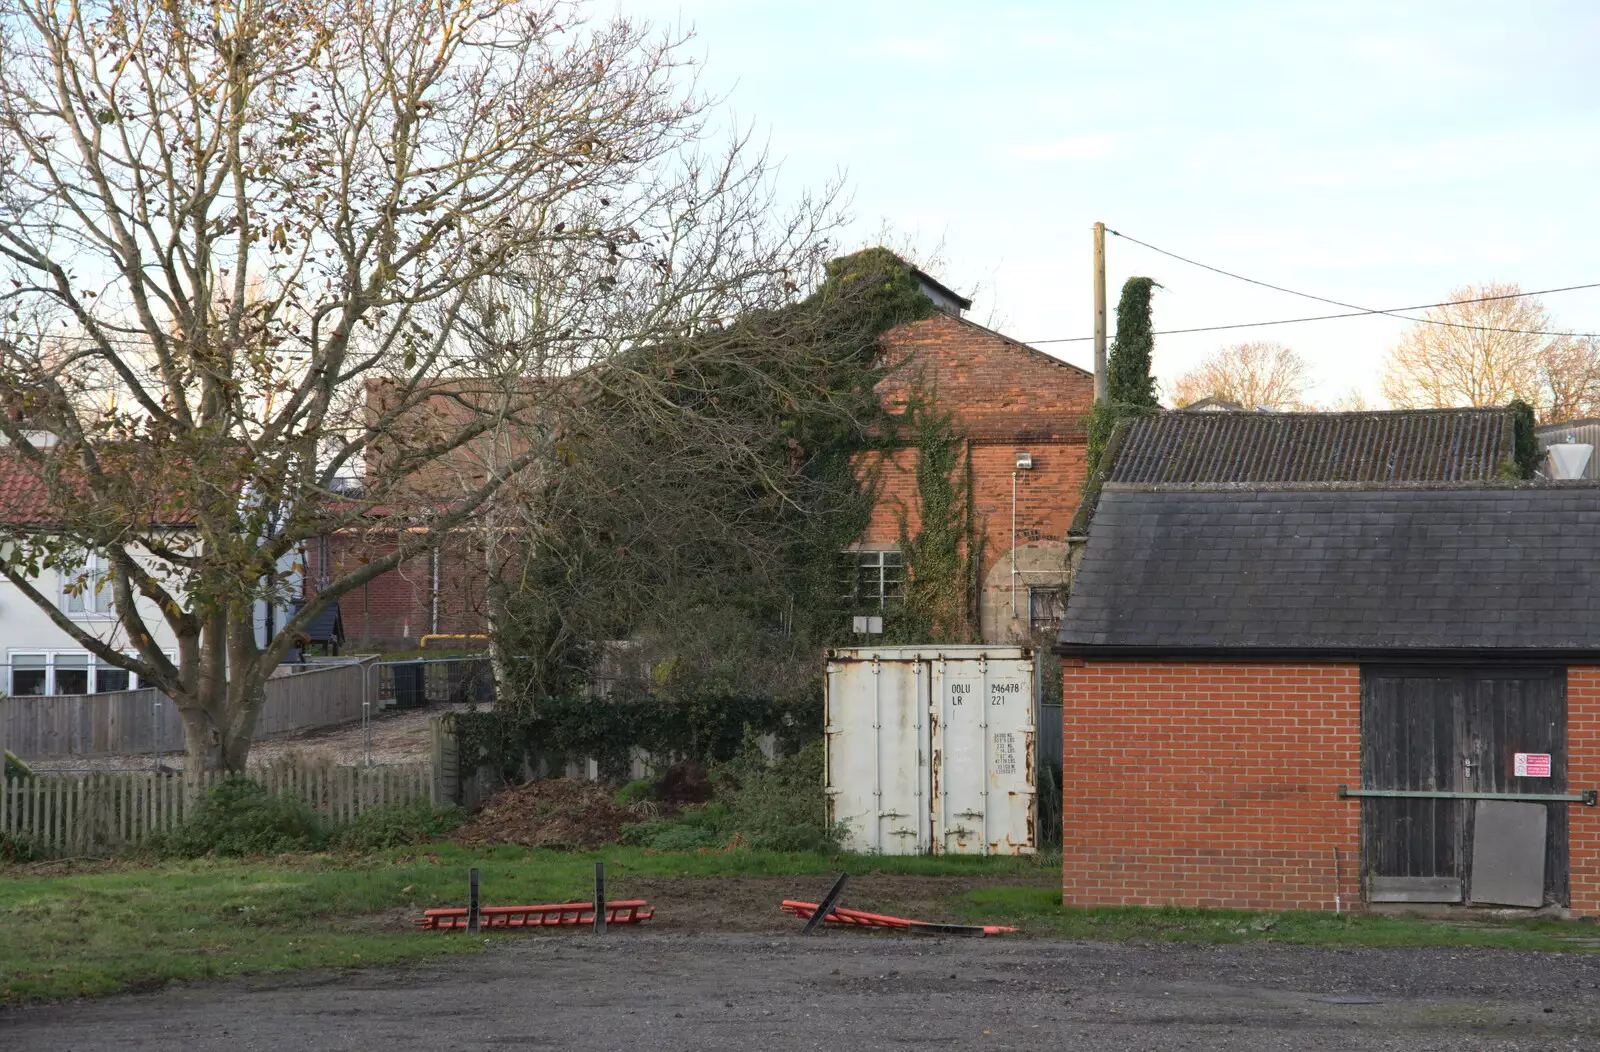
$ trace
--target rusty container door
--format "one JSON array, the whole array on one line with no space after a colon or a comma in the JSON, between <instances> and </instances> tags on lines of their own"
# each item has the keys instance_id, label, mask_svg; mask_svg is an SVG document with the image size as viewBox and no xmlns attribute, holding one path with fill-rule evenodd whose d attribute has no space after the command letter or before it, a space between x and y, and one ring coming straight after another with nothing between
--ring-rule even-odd
<instances>
[{"instance_id":1,"label":"rusty container door","mask_svg":"<svg viewBox=\"0 0 1600 1052\"><path fill-rule=\"evenodd\" d=\"M893 855L926 853L929 849L927 790L929 665L918 653L896 648L864 648L830 651L825 675L826 795L829 820L847 827L844 846L851 851Z\"/></svg>"},{"instance_id":2,"label":"rusty container door","mask_svg":"<svg viewBox=\"0 0 1600 1052\"><path fill-rule=\"evenodd\" d=\"M1037 844L1034 774L1037 727L1033 681L1035 669L1030 651L1018 648L991 648L975 654L939 656L933 663L931 795L932 850L937 854L1032 854Z\"/></svg>"}]
</instances>

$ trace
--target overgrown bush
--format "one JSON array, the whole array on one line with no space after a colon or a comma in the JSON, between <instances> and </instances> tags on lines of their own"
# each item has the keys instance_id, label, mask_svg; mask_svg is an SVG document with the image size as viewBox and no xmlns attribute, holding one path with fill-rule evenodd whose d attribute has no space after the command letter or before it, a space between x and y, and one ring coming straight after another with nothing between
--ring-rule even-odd
<instances>
[{"instance_id":1,"label":"overgrown bush","mask_svg":"<svg viewBox=\"0 0 1600 1052\"><path fill-rule=\"evenodd\" d=\"M768 762L754 734L748 734L735 759L714 771L718 799L703 805L687 808L677 816L626 826L623 831L624 842L658 850L686 850L743 846L756 850L833 852L839 849L843 830L827 823L824 792L824 756L822 740L812 741L791 755Z\"/></svg>"},{"instance_id":2,"label":"overgrown bush","mask_svg":"<svg viewBox=\"0 0 1600 1052\"><path fill-rule=\"evenodd\" d=\"M656 780L651 778L642 778L627 783L618 788L613 798L614 802L619 806L625 807L637 803L657 800L659 796Z\"/></svg>"},{"instance_id":3,"label":"overgrown bush","mask_svg":"<svg viewBox=\"0 0 1600 1052\"><path fill-rule=\"evenodd\" d=\"M704 696L679 701L651 697L598 699L586 697L546 698L531 712L490 711L453 714L464 766L489 765L509 777L516 777L530 758L543 758L551 769L560 769L568 759L594 758L604 778L624 778L635 747L647 748L656 755L690 758L710 766L729 763L738 754L747 730L773 735L785 752L822 735L822 705L821 691L802 700L761 697Z\"/></svg>"},{"instance_id":4,"label":"overgrown bush","mask_svg":"<svg viewBox=\"0 0 1600 1052\"><path fill-rule=\"evenodd\" d=\"M329 842L328 824L300 798L292 794L273 795L259 784L243 778L231 778L216 785L185 824L157 839L152 846L160 853L184 857L197 857L207 855L232 856L318 850Z\"/></svg>"},{"instance_id":5,"label":"overgrown bush","mask_svg":"<svg viewBox=\"0 0 1600 1052\"><path fill-rule=\"evenodd\" d=\"M461 824L463 817L460 809L453 805L436 807L428 799L418 799L407 803L369 809L358 815L355 820L341 828L333 838L331 847L349 851L370 851L424 842L449 832Z\"/></svg>"},{"instance_id":6,"label":"overgrown bush","mask_svg":"<svg viewBox=\"0 0 1600 1052\"><path fill-rule=\"evenodd\" d=\"M41 856L35 843L29 837L0 832L0 864L11 863L23 863L35 861Z\"/></svg>"},{"instance_id":7,"label":"overgrown bush","mask_svg":"<svg viewBox=\"0 0 1600 1052\"><path fill-rule=\"evenodd\" d=\"M624 826L621 837L622 842L662 851L671 851L725 848L732 842L736 829L727 805L716 800L708 803L687 808L675 817L658 819Z\"/></svg>"}]
</instances>

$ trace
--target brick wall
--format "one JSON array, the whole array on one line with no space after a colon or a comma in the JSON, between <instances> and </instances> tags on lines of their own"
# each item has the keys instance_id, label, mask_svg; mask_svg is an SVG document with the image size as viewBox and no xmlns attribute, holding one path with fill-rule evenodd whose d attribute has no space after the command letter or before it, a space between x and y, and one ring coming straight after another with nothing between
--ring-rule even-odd
<instances>
[{"instance_id":1,"label":"brick wall","mask_svg":"<svg viewBox=\"0 0 1600 1052\"><path fill-rule=\"evenodd\" d=\"M1028 569L1060 563L1062 573L1030 572L1018 578L1022 617L1026 618L1026 586L1064 583L1066 579L1064 543L1081 494L1086 468L1083 424L1094 394L1091 375L982 327L943 315L890 330L883 339L887 359L901 364L901 371L879 388L887 406L902 407L915 385L936 394L941 408L953 415L957 429L969 439L974 511L986 541L977 570L985 590L980 602L983 639L994 643L1019 639L1026 626L1010 619L1013 482L1017 453L1032 454L1034 469L1018 473L1016 488L1016 544L1048 548L1018 563ZM916 450L905 449L866 458L862 466L877 475L879 498L862 542L873 545L898 545L903 521L913 535L919 527L915 476Z\"/></svg>"},{"instance_id":2,"label":"brick wall","mask_svg":"<svg viewBox=\"0 0 1600 1052\"><path fill-rule=\"evenodd\" d=\"M434 582L432 553L425 553L407 561L341 597L340 607L348 641L412 642L434 629ZM464 542L446 542L441 548L438 581L438 631L444 634L482 632L482 572L476 572ZM322 546L312 544L307 551L307 592L314 595L319 577L335 579L395 550L395 540L391 535L345 533L328 537L326 568L320 565Z\"/></svg>"},{"instance_id":3,"label":"brick wall","mask_svg":"<svg viewBox=\"0 0 1600 1052\"><path fill-rule=\"evenodd\" d=\"M1085 440L1086 415L1093 401L1093 375L1035 349L967 321L939 313L933 317L892 329L882 337L885 361L901 367L879 386L880 395L890 408L900 408L919 384L924 393L933 393L965 433L973 439L1032 442L1057 440L1081 443Z\"/></svg>"},{"instance_id":4,"label":"brick wall","mask_svg":"<svg viewBox=\"0 0 1600 1052\"><path fill-rule=\"evenodd\" d=\"M1334 909L1336 887L1334 849L1343 856L1338 889L1346 908L1360 908L1360 806L1335 797L1337 784L1360 784L1360 673L1357 665L1075 663L1069 658L1064 669L1063 901L1071 906L1162 905L1264 909Z\"/></svg>"},{"instance_id":5,"label":"brick wall","mask_svg":"<svg viewBox=\"0 0 1600 1052\"><path fill-rule=\"evenodd\" d=\"M1600 787L1600 667L1575 666L1568 669L1568 792ZM1569 811L1570 905L1576 915L1600 916L1600 809L1568 805Z\"/></svg>"}]
</instances>

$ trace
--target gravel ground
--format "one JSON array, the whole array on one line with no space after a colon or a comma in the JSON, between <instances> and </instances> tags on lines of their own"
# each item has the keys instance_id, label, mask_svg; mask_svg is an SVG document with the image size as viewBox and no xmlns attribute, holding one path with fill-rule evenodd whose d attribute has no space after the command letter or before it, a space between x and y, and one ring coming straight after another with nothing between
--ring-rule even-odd
<instances>
[{"instance_id":1,"label":"gravel ground","mask_svg":"<svg viewBox=\"0 0 1600 1052\"><path fill-rule=\"evenodd\" d=\"M418 709L388 709L373 720L373 761L379 765L419 761L428 759L430 746L429 721L431 717L454 711L466 711L467 705L436 705ZM362 761L364 754L364 732L359 722L296 734L259 740L252 745L250 760L252 764L265 764L296 754L321 758L342 764L355 764ZM176 770L184 767L184 755L180 752L159 757L147 755L28 761L36 772L152 770L162 766Z\"/></svg>"},{"instance_id":2,"label":"gravel ground","mask_svg":"<svg viewBox=\"0 0 1600 1052\"><path fill-rule=\"evenodd\" d=\"M576 1050L871 1050L910 1047L1119 1050L1357 1049L1410 1051L1470 1049L1539 1050L1600 1047L1600 957L1495 951L1328 949L1269 946L1114 945L1025 940L923 939L831 931L820 937L615 931L602 939L579 933L542 933L506 943L486 955L400 969L309 974L187 986L95 1001L0 1011L0 1046L38 1051L177 1047L185 1050L558 1048Z\"/></svg>"}]
</instances>

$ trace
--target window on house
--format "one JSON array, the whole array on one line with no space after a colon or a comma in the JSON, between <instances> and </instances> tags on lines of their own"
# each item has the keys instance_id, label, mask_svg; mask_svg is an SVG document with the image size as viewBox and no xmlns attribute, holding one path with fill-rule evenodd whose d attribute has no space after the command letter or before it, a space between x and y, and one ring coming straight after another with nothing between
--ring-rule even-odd
<instances>
[{"instance_id":1,"label":"window on house","mask_svg":"<svg viewBox=\"0 0 1600 1052\"><path fill-rule=\"evenodd\" d=\"M97 658L95 672L95 692L100 693L124 691L131 689L132 683L132 676L127 670L115 667Z\"/></svg>"},{"instance_id":2,"label":"window on house","mask_svg":"<svg viewBox=\"0 0 1600 1052\"><path fill-rule=\"evenodd\" d=\"M89 654L54 654L53 659L54 682L51 693L58 695L82 695L90 693L89 686Z\"/></svg>"},{"instance_id":3,"label":"window on house","mask_svg":"<svg viewBox=\"0 0 1600 1052\"><path fill-rule=\"evenodd\" d=\"M9 655L9 687L11 695L75 695L129 690L138 688L137 678L124 669L117 668L84 652L48 652L44 653L13 653Z\"/></svg>"},{"instance_id":4,"label":"window on house","mask_svg":"<svg viewBox=\"0 0 1600 1052\"><path fill-rule=\"evenodd\" d=\"M1029 587L1029 631L1057 631L1064 609L1064 590L1059 587Z\"/></svg>"},{"instance_id":5,"label":"window on house","mask_svg":"<svg viewBox=\"0 0 1600 1052\"><path fill-rule=\"evenodd\" d=\"M845 554L851 568L845 591L852 605L884 607L903 598L905 581L905 566L902 553L898 551L853 551Z\"/></svg>"},{"instance_id":6,"label":"window on house","mask_svg":"<svg viewBox=\"0 0 1600 1052\"><path fill-rule=\"evenodd\" d=\"M99 554L90 554L82 565L75 570L63 569L61 574L62 584L62 608L66 613L85 616L108 615L114 612L111 587L106 578L106 562Z\"/></svg>"},{"instance_id":7,"label":"window on house","mask_svg":"<svg viewBox=\"0 0 1600 1052\"><path fill-rule=\"evenodd\" d=\"M10 694L14 696L28 696L43 695L47 692L48 680L48 654L12 654L10 662Z\"/></svg>"}]
</instances>

